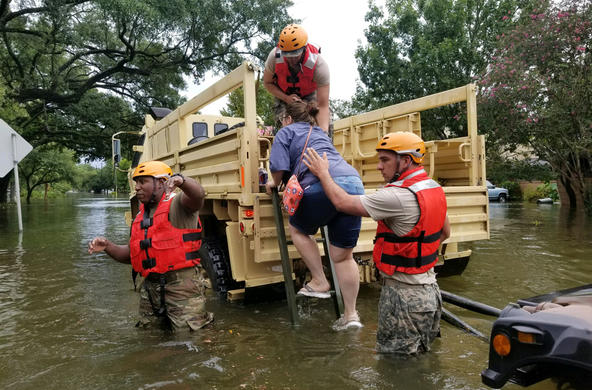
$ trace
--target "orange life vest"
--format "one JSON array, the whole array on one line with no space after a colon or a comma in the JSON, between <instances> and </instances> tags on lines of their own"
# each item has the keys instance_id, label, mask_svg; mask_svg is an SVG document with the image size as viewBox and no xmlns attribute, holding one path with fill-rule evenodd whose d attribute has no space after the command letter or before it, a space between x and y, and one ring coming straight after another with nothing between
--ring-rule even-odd
<instances>
[{"instance_id":1,"label":"orange life vest","mask_svg":"<svg viewBox=\"0 0 592 390\"><path fill-rule=\"evenodd\" d=\"M309 95L317 90L317 84L313 80L314 73L318 59L320 51L317 47L311 44L307 44L302 62L299 65L300 69L297 74L292 74L287 63L282 55L280 49L276 47L275 59L276 57L275 72L277 85L285 94L296 94L301 97Z\"/></svg>"},{"instance_id":2,"label":"orange life vest","mask_svg":"<svg viewBox=\"0 0 592 390\"><path fill-rule=\"evenodd\" d=\"M168 200L164 200L164 193L151 219L149 213L145 211L144 203L140 205L140 210L132 224L130 243L130 255L133 269L144 277L151 273L163 274L167 272L194 266L200 263L198 251L201 246L201 237L202 227L198 217L198 229L182 229L176 228L169 222L169 211L172 203L173 197Z\"/></svg>"},{"instance_id":3,"label":"orange life vest","mask_svg":"<svg viewBox=\"0 0 592 390\"><path fill-rule=\"evenodd\" d=\"M398 272L410 274L417 274L426 272L436 264L440 242L439 238L445 221L447 208L444 191L438 183L428 177L424 169L420 167L413 170L405 172L396 182L387 184L386 187L396 187L408 189L414 194L418 202L420 210L419 220L410 232L401 237L396 235L383 221L378 221L378 225L373 253L373 260L379 270L389 275Z\"/></svg>"}]
</instances>

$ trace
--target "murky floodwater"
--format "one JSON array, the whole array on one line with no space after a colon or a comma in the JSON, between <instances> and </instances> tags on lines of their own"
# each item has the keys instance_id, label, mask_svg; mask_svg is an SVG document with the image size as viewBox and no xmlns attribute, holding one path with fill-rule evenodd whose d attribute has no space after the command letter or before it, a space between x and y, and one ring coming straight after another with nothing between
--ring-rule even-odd
<instances>
[{"instance_id":1,"label":"murky floodwater","mask_svg":"<svg viewBox=\"0 0 592 390\"><path fill-rule=\"evenodd\" d=\"M138 298L132 287L129 267L115 262L103 255L88 256L85 244L98 233L124 243L129 233L122 217L128 206L127 200L81 197L23 205L24 234L18 236L15 205L0 208L0 389L148 389L231 388L292 389L328 388L359 389L487 389L481 384L480 371L487 366L488 345L479 340L443 322L441 338L434 343L432 352L418 358L396 359L374 354L379 288L365 285L360 291L359 309L365 328L355 332L337 333L330 328L333 317L330 301L317 302L302 308L303 322L299 328L291 328L285 302L246 305L223 303L211 296L207 304L217 317L213 326L198 333L180 335L166 334L158 330L139 330L134 328ZM472 261L463 275L439 280L442 289L501 308L510 301L592 282L592 219L561 212L557 205L491 204L491 240L475 243ZM489 334L492 319L444 304L452 311L483 332ZM550 389L555 387L547 380L535 389ZM509 384L508 389L520 388Z\"/></svg>"}]
</instances>

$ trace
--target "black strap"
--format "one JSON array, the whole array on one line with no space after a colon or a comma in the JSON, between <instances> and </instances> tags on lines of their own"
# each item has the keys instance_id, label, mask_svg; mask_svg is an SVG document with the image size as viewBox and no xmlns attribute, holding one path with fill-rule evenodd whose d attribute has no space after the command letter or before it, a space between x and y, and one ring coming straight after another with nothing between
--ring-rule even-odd
<instances>
[{"instance_id":1,"label":"black strap","mask_svg":"<svg viewBox=\"0 0 592 390\"><path fill-rule=\"evenodd\" d=\"M426 233L423 230L419 237L402 237L397 235L393 233L385 232L377 234L375 239L384 238L384 242L397 243L408 243L415 242L432 243L440 239L441 231L432 234L427 236L422 236Z\"/></svg>"},{"instance_id":2,"label":"black strap","mask_svg":"<svg viewBox=\"0 0 592 390\"><path fill-rule=\"evenodd\" d=\"M147 218L145 213L144 217L142 220L140 225L141 229L147 229L153 225L153 218ZM147 212L149 211L148 209Z\"/></svg>"},{"instance_id":3,"label":"black strap","mask_svg":"<svg viewBox=\"0 0 592 390\"><path fill-rule=\"evenodd\" d=\"M147 249L151 247L152 247L152 238L146 238L148 239L141 240L139 244L141 249Z\"/></svg>"},{"instance_id":4,"label":"black strap","mask_svg":"<svg viewBox=\"0 0 592 390\"><path fill-rule=\"evenodd\" d=\"M195 232L193 233L187 233L183 234L183 240L184 242L193 241L197 241L201 239L201 232Z\"/></svg>"},{"instance_id":5,"label":"black strap","mask_svg":"<svg viewBox=\"0 0 592 390\"><path fill-rule=\"evenodd\" d=\"M147 270L152 268L156 266L156 259L154 258L149 258L142 261L142 266L144 270Z\"/></svg>"},{"instance_id":6,"label":"black strap","mask_svg":"<svg viewBox=\"0 0 592 390\"><path fill-rule=\"evenodd\" d=\"M166 279L165 274L159 274L160 278L159 277L160 293L160 307L156 307L152 298L149 289L144 281L144 287L154 314L154 315L158 317L162 317L166 316L166 312L167 312L166 308L165 297L165 289ZM154 274L149 274L148 277L154 276Z\"/></svg>"},{"instance_id":7,"label":"black strap","mask_svg":"<svg viewBox=\"0 0 592 390\"><path fill-rule=\"evenodd\" d=\"M188 252L185 254L186 260L190 260L199 259L199 251L191 251L193 252Z\"/></svg>"},{"instance_id":8,"label":"black strap","mask_svg":"<svg viewBox=\"0 0 592 390\"><path fill-rule=\"evenodd\" d=\"M398 255L394 255L382 254L381 258L381 262L386 264L395 266L400 267L414 267L414 266L418 268L422 266L430 264L437 259L438 252L437 251L429 255L420 257L410 258ZM411 264L416 263L413 265Z\"/></svg>"}]
</instances>

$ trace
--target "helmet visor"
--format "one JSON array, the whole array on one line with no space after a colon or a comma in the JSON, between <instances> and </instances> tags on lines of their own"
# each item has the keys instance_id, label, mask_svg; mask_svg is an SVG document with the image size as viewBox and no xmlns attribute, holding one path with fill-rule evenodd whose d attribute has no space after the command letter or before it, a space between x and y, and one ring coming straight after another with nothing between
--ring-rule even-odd
<instances>
[{"instance_id":1,"label":"helmet visor","mask_svg":"<svg viewBox=\"0 0 592 390\"><path fill-rule=\"evenodd\" d=\"M287 57L297 57L301 55L304 51L305 48L304 47L300 47L302 48L292 51L282 51L282 56Z\"/></svg>"}]
</instances>

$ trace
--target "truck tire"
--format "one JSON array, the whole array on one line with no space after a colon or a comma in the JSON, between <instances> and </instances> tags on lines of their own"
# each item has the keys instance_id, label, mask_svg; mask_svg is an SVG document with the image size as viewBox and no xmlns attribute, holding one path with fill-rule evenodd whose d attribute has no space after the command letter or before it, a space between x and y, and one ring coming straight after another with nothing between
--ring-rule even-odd
<instances>
[{"instance_id":1,"label":"truck tire","mask_svg":"<svg viewBox=\"0 0 592 390\"><path fill-rule=\"evenodd\" d=\"M498 200L501 203L505 203L507 199L506 194L502 194L504 193L500 194L499 193Z\"/></svg>"},{"instance_id":2,"label":"truck tire","mask_svg":"<svg viewBox=\"0 0 592 390\"><path fill-rule=\"evenodd\" d=\"M221 297L225 297L231 285L232 280L227 252L223 244L219 239L213 238L206 238L202 240L202 244L200 250L200 257L202 266L206 272L211 284L212 290Z\"/></svg>"}]
</instances>

